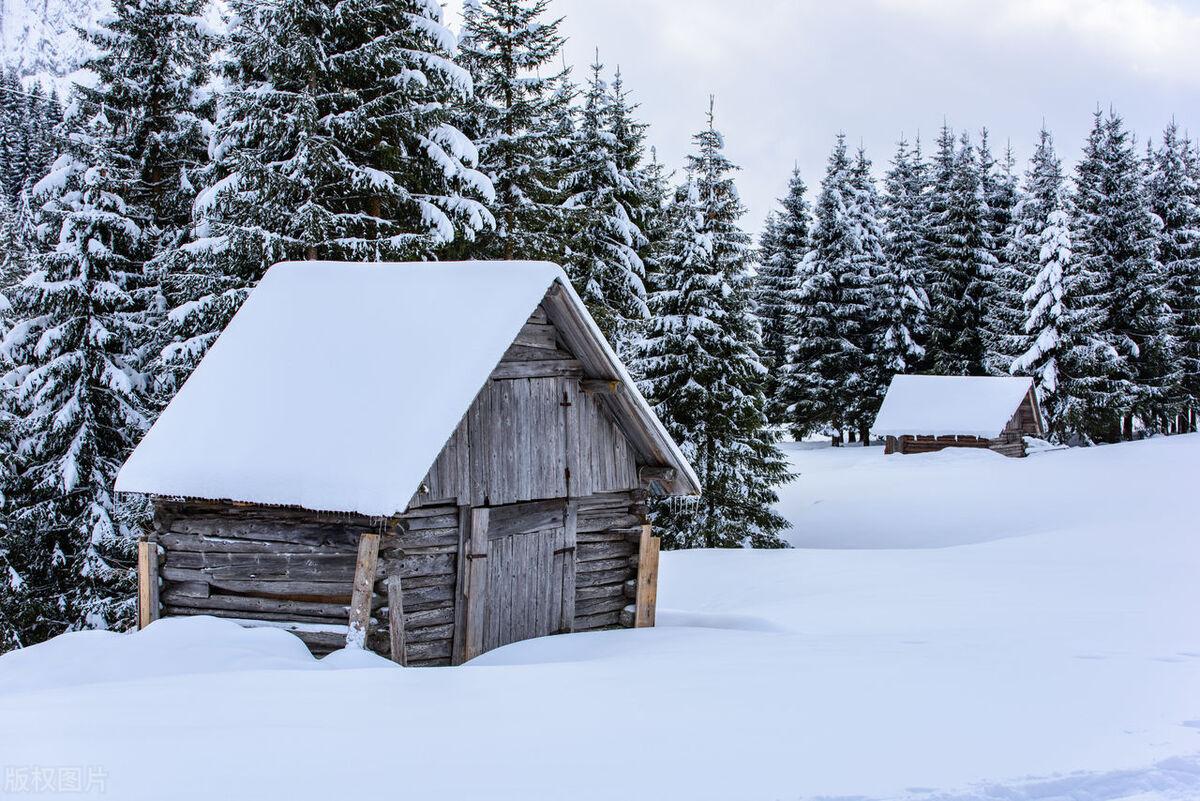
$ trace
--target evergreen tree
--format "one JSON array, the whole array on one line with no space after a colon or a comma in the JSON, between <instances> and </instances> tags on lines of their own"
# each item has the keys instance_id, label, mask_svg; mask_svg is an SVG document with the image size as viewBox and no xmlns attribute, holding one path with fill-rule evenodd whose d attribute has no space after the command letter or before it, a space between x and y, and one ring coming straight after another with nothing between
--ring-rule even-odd
<instances>
[{"instance_id":1,"label":"evergreen tree","mask_svg":"<svg viewBox=\"0 0 1200 801\"><path fill-rule=\"evenodd\" d=\"M860 333L855 344L862 355L863 372L852 374L847 410L852 432L857 429L864 447L869 444L869 427L877 413L893 374L881 347L889 332L891 322L884 320L883 313L890 299L890 268L884 252L885 233L878 191L871 173L871 164L860 144L850 174L850 185L852 192L851 221L856 233L853 262L862 287L862 297L866 300L852 326Z\"/></svg>"},{"instance_id":2,"label":"evergreen tree","mask_svg":"<svg viewBox=\"0 0 1200 801\"><path fill-rule=\"evenodd\" d=\"M803 260L808 248L811 209L806 197L807 190L798 168L793 170L786 195L780 200L781 210L773 213L767 219L760 241L755 295L757 315L761 321L764 361L768 371L764 390L768 400L767 415L770 422L780 424L786 421L785 409L780 397L781 376L785 368L789 327L792 314L791 297L796 287L797 268Z\"/></svg>"},{"instance_id":3,"label":"evergreen tree","mask_svg":"<svg viewBox=\"0 0 1200 801\"><path fill-rule=\"evenodd\" d=\"M594 61L567 164L563 188L567 195L564 207L571 213L571 231L564 266L602 331L622 349L631 328L649 315L645 286L645 268L640 253L649 243L637 223L638 212L644 202L636 171L643 130L627 124L629 110L622 96L612 94L601 76L603 65Z\"/></svg>"},{"instance_id":4,"label":"evergreen tree","mask_svg":"<svg viewBox=\"0 0 1200 801\"><path fill-rule=\"evenodd\" d=\"M737 224L744 212L732 179L733 166L723 154L724 138L713 128L711 107L708 126L693 138L697 150L688 158L688 179L681 190L671 218L676 222L657 290L651 298L654 314L633 366L642 390L697 472L702 482L702 495L695 505L660 504L654 518L668 548L711 547L782 547L779 535L787 522L771 508L778 501L774 487L789 478L785 461L764 419L759 331L752 312L748 268L751 257L750 238Z\"/></svg>"},{"instance_id":5,"label":"evergreen tree","mask_svg":"<svg viewBox=\"0 0 1200 801\"><path fill-rule=\"evenodd\" d=\"M560 168L554 154L555 126L571 96L558 90L567 82L568 69L552 70L550 66L559 55L564 41L558 31L561 18L543 22L550 0L469 0L464 6L463 30L459 43L459 63L471 74L475 92L466 107L467 122L461 127L479 148L479 169L490 178L497 196L491 206L497 224L494 232L484 233L477 242L469 244L469 255L478 258L554 258L555 251L553 219L561 214L559 192Z\"/></svg>"},{"instance_id":6,"label":"evergreen tree","mask_svg":"<svg viewBox=\"0 0 1200 801\"><path fill-rule=\"evenodd\" d=\"M852 163L847 154L844 134L838 134L814 210L814 220L810 235L811 248L800 266L792 299L794 314L789 335L787 359L780 394L793 435L798 439L820 430L831 431L837 444L842 429L858 422L852 411L868 385L868 354L862 346L870 332L864 322L868 319L872 302L871 278L861 254Z\"/></svg>"},{"instance_id":7,"label":"evergreen tree","mask_svg":"<svg viewBox=\"0 0 1200 801\"><path fill-rule=\"evenodd\" d=\"M1099 381L1087 399L1090 438L1115 438L1112 416L1114 409L1122 416L1121 436L1132 438L1134 415L1138 415L1149 428L1157 427L1169 407L1170 391L1174 381L1168 310L1164 297L1164 278L1157 257L1160 224L1149 209L1134 146L1121 118L1113 112L1104 119L1097 111L1094 128L1078 170L1076 204L1078 212L1075 242L1082 272L1087 278L1098 314L1095 327L1114 356L1107 376Z\"/></svg>"},{"instance_id":8,"label":"evergreen tree","mask_svg":"<svg viewBox=\"0 0 1200 801\"><path fill-rule=\"evenodd\" d=\"M1180 412L1179 429L1188 430L1194 425L1191 418L1200 402L1200 204L1190 143L1181 136L1173 120L1164 131L1161 143L1150 155L1146 190L1150 208L1163 224L1158 240L1159 258L1163 271L1165 298L1170 307L1172 344L1178 360L1177 380L1171 405Z\"/></svg>"},{"instance_id":9,"label":"evergreen tree","mask_svg":"<svg viewBox=\"0 0 1200 801\"><path fill-rule=\"evenodd\" d=\"M129 291L143 234L124 199L134 179L132 165L115 155L112 127L101 113L86 121L75 115L65 123L71 133L64 152L49 175L34 188L41 204L38 226L40 244L31 272L13 292L14 322L0 349L9 367L10 403L16 413L14 475L10 490L5 559L11 593L0 593L0 617L10 629L7 640L35 642L70 628L122 628L133 620L133 510L114 501L111 488L114 476L146 424L138 399L140 377L131 363L131 348L144 333Z\"/></svg>"},{"instance_id":10,"label":"evergreen tree","mask_svg":"<svg viewBox=\"0 0 1200 801\"><path fill-rule=\"evenodd\" d=\"M1012 334L1023 327L1025 320L1022 296L1028 284L1029 276L1021 271L1015 261L1013 246L1016 225L1015 214L1019 194L1011 146L1006 147L1002 162L996 163L990 152L987 132L985 128L981 133L979 160L982 193L986 207L986 224L991 241L992 267L984 277L985 291L982 326L986 373L998 376L1009 376L1012 363L1020 351L1014 345Z\"/></svg>"},{"instance_id":11,"label":"evergreen tree","mask_svg":"<svg viewBox=\"0 0 1200 801\"><path fill-rule=\"evenodd\" d=\"M928 291L930 299L930 334L928 347L934 372L945 375L984 375L983 315L988 279L995 265L986 201L983 196L978 164L969 136L964 132L956 152L952 133L944 126L940 138L927 227L931 245L930 252Z\"/></svg>"},{"instance_id":12,"label":"evergreen tree","mask_svg":"<svg viewBox=\"0 0 1200 801\"><path fill-rule=\"evenodd\" d=\"M1014 280L1021 280L1022 323L1009 332L1004 348L1017 354L1010 367L1011 374L1032 376L1043 414L1053 436L1061 440L1069 434L1069 423L1062 411L1072 387L1073 375L1062 376L1063 366L1088 368L1087 359L1071 359L1070 350L1075 343L1071 326L1073 300L1068 296L1074 282L1070 208L1060 160L1056 155L1051 134L1044 127L1025 177L1025 189L1016 207L1014 231L1009 252L1008 265Z\"/></svg>"},{"instance_id":13,"label":"evergreen tree","mask_svg":"<svg viewBox=\"0 0 1200 801\"><path fill-rule=\"evenodd\" d=\"M441 9L431 0L350 0L334 6L320 0L284 0L269 4L237 0L229 47L228 85L217 116L212 174L196 201L198 239L171 253L169 274L164 280L172 342L163 351L162 379L167 393L185 377L269 265L288 259L401 260L428 257L458 236L470 236L494 222L481 201L494 199L491 182L474 168L476 149L450 120L472 90L470 76L450 60L457 42L441 22Z\"/></svg>"},{"instance_id":14,"label":"evergreen tree","mask_svg":"<svg viewBox=\"0 0 1200 801\"><path fill-rule=\"evenodd\" d=\"M917 369L925 357L924 339L926 334L929 299L925 289L925 272L926 238L924 234L926 178L919 142L910 150L907 141L901 138L890 168L885 177L883 208L885 232L884 244L887 268L880 277L876 291L879 340L876 346L878 366L890 374L910 373Z\"/></svg>"}]
</instances>

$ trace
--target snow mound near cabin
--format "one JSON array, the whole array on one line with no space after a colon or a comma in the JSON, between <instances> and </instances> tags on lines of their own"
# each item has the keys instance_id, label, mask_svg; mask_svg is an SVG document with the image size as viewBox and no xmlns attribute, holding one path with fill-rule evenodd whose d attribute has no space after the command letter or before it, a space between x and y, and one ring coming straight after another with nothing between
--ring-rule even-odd
<instances>
[{"instance_id":1,"label":"snow mound near cabin","mask_svg":"<svg viewBox=\"0 0 1200 801\"><path fill-rule=\"evenodd\" d=\"M273 670L306 670L340 668L396 667L393 663L375 654L356 649L336 651L317 661L299 639L278 628L245 628L233 622L205 616L158 620L140 632L81 631L66 634L0 657L0 695L39 690L193 674Z\"/></svg>"}]
</instances>

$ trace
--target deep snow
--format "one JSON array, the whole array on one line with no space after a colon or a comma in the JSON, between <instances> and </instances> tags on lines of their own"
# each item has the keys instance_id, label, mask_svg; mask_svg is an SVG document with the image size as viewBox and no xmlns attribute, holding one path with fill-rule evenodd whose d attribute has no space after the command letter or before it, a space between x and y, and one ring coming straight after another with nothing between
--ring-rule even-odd
<instances>
[{"instance_id":1,"label":"deep snow","mask_svg":"<svg viewBox=\"0 0 1200 801\"><path fill-rule=\"evenodd\" d=\"M246 631L213 619L161 621L138 635L79 633L0 658L0 771L41 766L102 766L107 797L126 799L393 797L467 799L972 799L1100 801L1200 798L1200 582L1194 488L1200 469L1200 435L1009 459L979 451L883 457L879 448L790 447L798 478L781 506L797 526L792 552L700 551L663 555L659 629L549 637L499 649L462 668L403 670L366 655L337 654L317 663L283 631Z\"/></svg>"}]
</instances>

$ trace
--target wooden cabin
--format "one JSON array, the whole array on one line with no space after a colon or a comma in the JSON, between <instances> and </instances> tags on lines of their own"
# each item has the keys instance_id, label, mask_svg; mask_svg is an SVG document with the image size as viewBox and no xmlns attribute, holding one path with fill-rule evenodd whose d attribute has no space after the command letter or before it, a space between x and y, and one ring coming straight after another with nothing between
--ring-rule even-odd
<instances>
[{"instance_id":1,"label":"wooden cabin","mask_svg":"<svg viewBox=\"0 0 1200 801\"><path fill-rule=\"evenodd\" d=\"M272 267L122 468L115 489L152 496L154 528L139 545L139 601L142 626L161 616L210 615L292 631L317 655L348 645L364 645L405 665L452 665L511 642L557 633L654 624L658 542L647 525L646 502L652 496L699 494L697 477L635 386L558 266L533 262L366 264L303 262Z\"/></svg>"},{"instance_id":2,"label":"wooden cabin","mask_svg":"<svg viewBox=\"0 0 1200 801\"><path fill-rule=\"evenodd\" d=\"M892 380L872 429L873 434L885 437L885 454L907 454L931 452L954 447L985 448L1010 457L1026 456L1025 436L1044 437L1045 429L1032 379L1021 377L1003 377L896 375Z\"/></svg>"}]
</instances>

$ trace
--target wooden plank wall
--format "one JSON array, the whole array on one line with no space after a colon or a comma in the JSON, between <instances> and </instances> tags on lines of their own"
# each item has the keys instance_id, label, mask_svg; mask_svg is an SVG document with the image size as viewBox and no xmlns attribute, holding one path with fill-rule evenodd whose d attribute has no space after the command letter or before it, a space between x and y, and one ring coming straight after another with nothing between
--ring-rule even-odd
<instances>
[{"instance_id":1,"label":"wooden plank wall","mask_svg":"<svg viewBox=\"0 0 1200 801\"><path fill-rule=\"evenodd\" d=\"M979 438L971 436L915 436L888 437L885 444L885 453L912 454L934 452L953 447L990 449L1009 457L1024 457L1025 453L1023 437L1020 431L1005 430L999 437L991 439Z\"/></svg>"},{"instance_id":2,"label":"wooden plank wall","mask_svg":"<svg viewBox=\"0 0 1200 801\"><path fill-rule=\"evenodd\" d=\"M462 504L495 506L545 498L582 497L595 493L638 488L637 455L603 400L579 390L582 367L557 339L556 331L540 308L527 323L438 456L413 501L414 505Z\"/></svg>"},{"instance_id":3,"label":"wooden plank wall","mask_svg":"<svg viewBox=\"0 0 1200 801\"><path fill-rule=\"evenodd\" d=\"M376 521L354 515L322 514L297 509L158 499L154 527L163 552L160 562L163 616L206 615L233 619L246 625L273 625L293 632L318 656L344 646L361 533L380 530ZM407 529L381 537L367 646L385 657L391 653L387 578L400 575L403 610L405 660L409 666L447 665L451 663L455 625L459 543L459 508L443 506L411 510L399 518ZM637 490L597 494L577 500L573 627L577 632L631 624L641 527L646 520L645 493ZM515 504L490 510L495 533L562 527L565 499Z\"/></svg>"}]
</instances>

